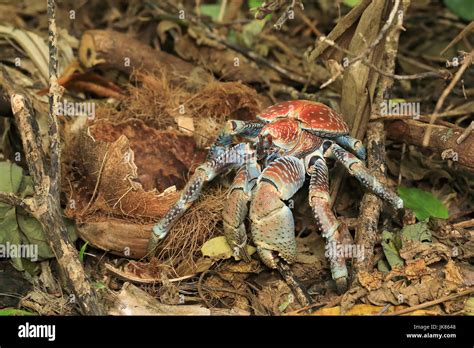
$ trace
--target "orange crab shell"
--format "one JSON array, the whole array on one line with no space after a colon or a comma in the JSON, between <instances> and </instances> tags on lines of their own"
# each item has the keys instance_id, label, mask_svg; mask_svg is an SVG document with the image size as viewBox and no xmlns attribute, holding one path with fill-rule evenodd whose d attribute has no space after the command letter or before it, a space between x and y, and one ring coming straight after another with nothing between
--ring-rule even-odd
<instances>
[{"instance_id":1,"label":"orange crab shell","mask_svg":"<svg viewBox=\"0 0 474 348\"><path fill-rule=\"evenodd\" d=\"M260 113L257 118L265 122L272 122L278 119L285 118L290 118L298 120L301 124L301 128L309 131L318 135L323 135L327 137L334 137L347 134L349 133L349 128L340 115L335 111L329 107L321 103L305 100L298 100L296 101L288 101L276 104L267 108Z\"/></svg>"},{"instance_id":2,"label":"orange crab shell","mask_svg":"<svg viewBox=\"0 0 474 348\"><path fill-rule=\"evenodd\" d=\"M261 135L262 136L270 135L275 143L277 145L281 147L287 146L293 144L298 140L301 129L298 123L295 119L287 118L282 118L267 124L262 128Z\"/></svg>"}]
</instances>

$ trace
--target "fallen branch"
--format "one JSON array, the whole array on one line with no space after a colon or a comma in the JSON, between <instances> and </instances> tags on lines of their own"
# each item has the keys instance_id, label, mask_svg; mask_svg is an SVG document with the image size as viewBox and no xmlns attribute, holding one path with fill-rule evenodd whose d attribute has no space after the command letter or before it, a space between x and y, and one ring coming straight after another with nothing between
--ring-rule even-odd
<instances>
[{"instance_id":1,"label":"fallen branch","mask_svg":"<svg viewBox=\"0 0 474 348\"><path fill-rule=\"evenodd\" d=\"M459 146L465 139L469 137L469 135L473 132L474 128L474 121L471 121L470 125L465 129L465 130L459 137L456 141L456 142Z\"/></svg>"},{"instance_id":2,"label":"fallen branch","mask_svg":"<svg viewBox=\"0 0 474 348\"><path fill-rule=\"evenodd\" d=\"M34 116L34 112L31 108L29 100L24 94L12 94L11 98L12 108L21 135L26 158L30 174L33 180L35 194L31 201L23 200L17 197L3 193L0 196L0 200L23 208L39 221L46 235L49 245L54 253L79 306L84 314L98 315L102 313L102 309L79 259L77 251L72 243L68 240L67 230L62 217L59 202L55 197L59 197L59 191L56 191L52 184L51 176L47 174L44 163L45 155L42 149L41 139L38 133L38 126Z\"/></svg>"},{"instance_id":3,"label":"fallen branch","mask_svg":"<svg viewBox=\"0 0 474 348\"><path fill-rule=\"evenodd\" d=\"M82 35L78 53L80 62L84 67L89 68L94 67L99 65L112 67L130 74L135 70L139 70L151 72L167 72L166 76L171 82L176 83L184 82L191 74L194 69L193 65L181 59L162 51L156 50L128 35L110 30L88 30Z\"/></svg>"},{"instance_id":4,"label":"fallen branch","mask_svg":"<svg viewBox=\"0 0 474 348\"><path fill-rule=\"evenodd\" d=\"M350 136L360 139L364 139L366 133L367 127L371 114L371 103L375 97L375 89L379 78L379 74L372 72L365 64L353 64L344 69L344 75L342 81L342 85L340 111L351 130ZM348 35L352 35L349 46L349 50L355 54L365 51L365 47L378 37L379 29L383 27L383 12L389 7L388 3L375 1L369 3L361 14L354 32L350 29ZM338 167L333 175L334 179L331 185L331 200L333 207L337 206L338 200L341 195L339 193L344 183L346 177L343 168ZM378 66L381 64L381 60L384 50L384 45L377 45L369 55L372 63ZM363 5L362 3L347 14L341 22L351 15L353 11ZM341 40L348 40L341 36ZM332 36L332 31L328 36ZM337 29L337 25L333 30Z\"/></svg>"},{"instance_id":5,"label":"fallen branch","mask_svg":"<svg viewBox=\"0 0 474 348\"><path fill-rule=\"evenodd\" d=\"M394 316L406 314L417 310L422 309L429 307L448 301L464 296L468 295L474 292L474 288L469 288L469 289L462 291L459 293L446 296L440 298L435 300L430 301L420 304L404 309L386 314L384 315L390 316Z\"/></svg>"},{"instance_id":6,"label":"fallen branch","mask_svg":"<svg viewBox=\"0 0 474 348\"><path fill-rule=\"evenodd\" d=\"M74 295L73 301L78 304L84 315L98 315L103 314L103 310L95 293L79 259L77 250L68 238L67 230L62 217L59 196L60 172L59 139L55 103L54 99L58 95L50 97L50 116L49 120L51 129L49 134L52 139L50 156L51 162L47 165L38 126L31 102L25 93L19 93L15 92L14 84L9 77L3 65L0 69L0 85L10 95L13 114L20 133L26 160L33 183L35 193L33 197L24 200L16 196L5 193L0 194L0 200L24 208L39 221L45 233L48 243L54 254L69 286ZM48 0L48 11L50 40L50 57L54 57L50 64L51 90L53 94L57 92L54 79L56 75L57 62L57 50L51 48L56 45L55 38L56 34L54 13L55 7L54 0Z\"/></svg>"},{"instance_id":7,"label":"fallen branch","mask_svg":"<svg viewBox=\"0 0 474 348\"><path fill-rule=\"evenodd\" d=\"M139 276L135 275L130 272L127 272L122 269L117 268L112 265L108 263L105 263L105 267L108 271L110 273L122 280L133 283L146 284L153 284L160 283L164 280L160 277L147 277ZM171 283L175 282L179 282L196 276L196 274L192 274L180 277L171 279L167 279L166 281Z\"/></svg>"},{"instance_id":8,"label":"fallen branch","mask_svg":"<svg viewBox=\"0 0 474 348\"><path fill-rule=\"evenodd\" d=\"M427 147L441 156L444 152L446 156L446 151L450 151L455 158L451 158L456 161L460 167L474 173L474 136L468 136L459 145L457 140L463 133L463 128L452 128L439 125L431 125L432 129L432 133ZM422 147L424 136L428 130L429 124L413 120L397 120L386 124L386 129L388 137L394 140L406 142L408 144Z\"/></svg>"},{"instance_id":9,"label":"fallen branch","mask_svg":"<svg viewBox=\"0 0 474 348\"><path fill-rule=\"evenodd\" d=\"M203 26L199 18L191 14L187 14L186 19L181 21L188 25L194 25L200 28L205 36L209 39L218 43L242 55L246 58L253 61L259 65L264 65L273 70L285 78L299 83L305 85L308 83L308 78L295 73L257 54L251 50L236 45L229 42L224 38L211 31L207 26ZM148 4L157 10L164 11L160 6L167 7L171 7L175 11L179 11L180 9L177 5L172 2L167 2L164 4Z\"/></svg>"},{"instance_id":10,"label":"fallen branch","mask_svg":"<svg viewBox=\"0 0 474 348\"><path fill-rule=\"evenodd\" d=\"M362 246L364 253L364 258L355 258L353 261L353 286L357 285L358 273L364 271L369 271L373 268L374 248L377 239L378 229L378 222L382 207L382 200L373 193L366 193L363 198L360 207L359 223L356 229L355 240L356 244ZM367 145L368 167L372 174L382 183L386 182L385 177L385 144L384 123L379 121L369 123L367 131ZM392 9L391 13L398 12L397 21L388 32L385 40L384 53L381 66L383 71L391 73L395 70L395 62L398 46L398 42L403 23L403 19L411 0L403 0L400 11L396 6ZM377 94L373 103L371 113L374 114L380 114L380 108L386 92L393 85L393 78L381 74L378 84Z\"/></svg>"},{"instance_id":11,"label":"fallen branch","mask_svg":"<svg viewBox=\"0 0 474 348\"><path fill-rule=\"evenodd\" d=\"M349 56L354 57L346 62L344 68L340 69L334 75L320 86L320 90L326 87L337 80L337 78L343 74L344 69L355 63L359 61L363 64L379 73L380 74L391 78L395 80L415 80L429 78L438 78L449 79L451 75L448 70L430 71L408 75L400 75L392 73L387 72L377 67L375 64L371 63L367 57L371 50L367 50L360 54L356 56L356 54L336 44L334 41L330 40L324 36L322 36L318 39L326 43L330 46L333 47ZM371 46L373 50L376 45L372 44Z\"/></svg>"},{"instance_id":12,"label":"fallen branch","mask_svg":"<svg viewBox=\"0 0 474 348\"><path fill-rule=\"evenodd\" d=\"M460 79L463 74L466 70L472 63L474 56L474 51L471 51L468 55L464 57L462 65L456 73L451 81L442 93L437 103L436 104L435 109L431 117L430 121L430 125L427 130L427 131L424 135L423 139L423 143L422 143L424 147L428 146L429 141L431 134L434 122L437 116L436 116L439 112L444 104L445 100L454 87Z\"/></svg>"}]
</instances>

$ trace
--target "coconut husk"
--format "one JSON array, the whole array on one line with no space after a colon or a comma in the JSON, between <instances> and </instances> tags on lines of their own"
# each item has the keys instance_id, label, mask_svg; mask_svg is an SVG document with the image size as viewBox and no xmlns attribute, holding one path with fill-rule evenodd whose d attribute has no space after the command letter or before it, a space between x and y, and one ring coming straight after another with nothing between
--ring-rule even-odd
<instances>
[{"instance_id":1,"label":"coconut husk","mask_svg":"<svg viewBox=\"0 0 474 348\"><path fill-rule=\"evenodd\" d=\"M63 189L69 199L65 214L77 221L79 235L91 245L118 255L134 258L140 258L146 255L146 248L152 227L168 210L177 199L181 189L197 166L204 161L207 146L213 142L226 119L251 119L259 111L262 100L255 91L239 82L214 82L203 85L193 94L177 85L170 84L165 75L146 75L138 73L133 76L137 83L128 87L128 96L117 105L105 104L97 105L95 118L83 129L69 133L63 155L65 170ZM206 240L220 233L219 223L225 194L225 189L215 188L205 193L178 222L158 249L157 257L171 264L188 264L191 268L202 245ZM184 124L186 129L179 128Z\"/></svg>"},{"instance_id":2,"label":"coconut husk","mask_svg":"<svg viewBox=\"0 0 474 348\"><path fill-rule=\"evenodd\" d=\"M131 219L150 222L162 216L177 198L178 194L175 188L166 189L173 186L183 187L186 177L193 167L204 159L204 152L197 150L192 137L169 131L159 131L148 127L140 120L130 120L116 125L102 121L89 127L87 131L82 132L70 147L77 149L69 159L74 169L69 172L69 203L65 214L79 222L85 222L90 218L97 221L97 215Z\"/></svg>"}]
</instances>

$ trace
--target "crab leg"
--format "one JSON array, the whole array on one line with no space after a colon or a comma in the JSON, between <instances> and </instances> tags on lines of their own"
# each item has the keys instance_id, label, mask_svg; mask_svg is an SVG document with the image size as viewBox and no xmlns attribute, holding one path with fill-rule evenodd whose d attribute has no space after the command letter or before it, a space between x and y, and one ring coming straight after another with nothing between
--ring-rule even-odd
<instances>
[{"instance_id":1,"label":"crab leg","mask_svg":"<svg viewBox=\"0 0 474 348\"><path fill-rule=\"evenodd\" d=\"M294 276L291 270L285 262L292 263L296 260L296 244L294 232L294 222L292 212L283 201L289 199L301 188L305 180L305 168L302 160L292 156L286 156L277 159L266 167L259 178L250 207L250 217L252 224L252 238L260 258L264 264L273 269L277 269L285 281L291 289L302 306L306 306L311 303L311 299L305 290Z\"/></svg>"},{"instance_id":2,"label":"crab leg","mask_svg":"<svg viewBox=\"0 0 474 348\"><path fill-rule=\"evenodd\" d=\"M227 147L231 145L234 136L239 135L247 139L251 140L256 141L257 137L264 125L258 122L235 120L229 120L222 129L213 145L212 144L207 158L214 156L216 151L223 147Z\"/></svg>"},{"instance_id":3,"label":"crab leg","mask_svg":"<svg viewBox=\"0 0 474 348\"><path fill-rule=\"evenodd\" d=\"M366 151L365 147L360 140L352 137L348 135L344 135L334 138L334 141L338 144L342 146L343 148L347 148L353 151L359 159L364 160L366 159Z\"/></svg>"},{"instance_id":4,"label":"crab leg","mask_svg":"<svg viewBox=\"0 0 474 348\"><path fill-rule=\"evenodd\" d=\"M347 278L348 274L344 257L337 254L337 246L342 244L342 235L338 229L339 223L331 209L328 179L328 168L321 152L311 159L311 166L308 171L311 176L309 188L309 203L313 211L316 221L317 226L326 240L326 256L330 262L330 266L332 277L336 282L339 291L343 292L347 286Z\"/></svg>"},{"instance_id":5,"label":"crab leg","mask_svg":"<svg viewBox=\"0 0 474 348\"><path fill-rule=\"evenodd\" d=\"M247 262L251 261L250 256L246 253L247 235L244 221L248 212L248 204L251 198L252 191L260 174L260 170L258 166L255 158L251 158L246 164L239 169L231 187L223 211L223 220L224 234L236 257L241 257Z\"/></svg>"},{"instance_id":6,"label":"crab leg","mask_svg":"<svg viewBox=\"0 0 474 348\"><path fill-rule=\"evenodd\" d=\"M389 202L397 210L403 208L403 200L393 192L384 186L370 173L361 160L338 145L333 143L325 153L325 157L334 157L345 166L349 173L358 179L364 187L368 188L381 198Z\"/></svg>"},{"instance_id":7,"label":"crab leg","mask_svg":"<svg viewBox=\"0 0 474 348\"><path fill-rule=\"evenodd\" d=\"M230 147L234 135L240 135L250 140L255 140L264 124L257 122L234 120L229 120L223 128L214 143L211 147L207 156L206 162L199 166L182 191L181 196L165 215L153 228L151 237L148 246L148 253L151 254L161 239L165 238L170 229L199 196L205 182L211 181L214 177L229 168L235 166L242 166L248 158L254 157L247 144L240 144Z\"/></svg>"},{"instance_id":8,"label":"crab leg","mask_svg":"<svg viewBox=\"0 0 474 348\"><path fill-rule=\"evenodd\" d=\"M205 182L209 182L216 176L225 170L235 166L241 166L250 158L254 156L253 151L251 151L248 144L241 143L232 147L214 146L214 151L203 164L198 167L182 191L181 196L165 215L153 228L150 240L148 246L148 252L151 253L155 248L159 241L167 235L170 229L199 196Z\"/></svg>"}]
</instances>

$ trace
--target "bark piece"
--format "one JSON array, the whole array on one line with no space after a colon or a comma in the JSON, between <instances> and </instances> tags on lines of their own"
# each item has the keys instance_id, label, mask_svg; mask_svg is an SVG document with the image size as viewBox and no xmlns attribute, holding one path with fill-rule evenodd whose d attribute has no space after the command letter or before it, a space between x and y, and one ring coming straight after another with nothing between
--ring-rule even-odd
<instances>
[{"instance_id":1,"label":"bark piece","mask_svg":"<svg viewBox=\"0 0 474 348\"><path fill-rule=\"evenodd\" d=\"M176 83L183 82L192 74L194 69L193 65L167 53L154 49L130 36L122 33L108 30L87 30L82 37L79 46L79 59L82 65L89 68L99 65L103 65L110 66L126 73L131 73L135 70L139 70L151 72L155 71L166 72L170 81ZM202 71L202 77L211 80L210 75Z\"/></svg>"},{"instance_id":2,"label":"bark piece","mask_svg":"<svg viewBox=\"0 0 474 348\"><path fill-rule=\"evenodd\" d=\"M125 283L123 287L116 297L114 296L116 299L108 310L108 315L181 315L194 315L207 316L211 315L210 309L205 308L200 305L167 305L161 303L139 288L130 283Z\"/></svg>"},{"instance_id":3,"label":"bark piece","mask_svg":"<svg viewBox=\"0 0 474 348\"><path fill-rule=\"evenodd\" d=\"M462 128L451 128L440 125L432 125L432 131L429 143L428 148L440 154L446 156L449 149L451 159L457 162L459 166L468 171L474 172L474 135L468 136L461 144L457 144L456 140L462 133ZM399 141L403 141L411 145L422 146L424 135L427 130L428 124L414 120L397 120L386 124L387 134L389 138Z\"/></svg>"}]
</instances>

